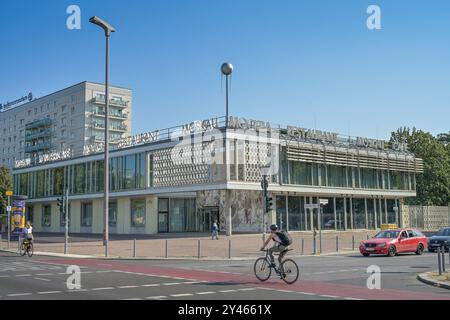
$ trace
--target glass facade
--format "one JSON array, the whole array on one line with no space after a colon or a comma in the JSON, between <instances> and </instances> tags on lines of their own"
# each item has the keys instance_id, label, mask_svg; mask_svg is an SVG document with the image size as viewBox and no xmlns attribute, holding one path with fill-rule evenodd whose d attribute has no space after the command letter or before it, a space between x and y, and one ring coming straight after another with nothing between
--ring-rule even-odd
<instances>
[{"instance_id":1,"label":"glass facade","mask_svg":"<svg viewBox=\"0 0 450 320\"><path fill-rule=\"evenodd\" d=\"M51 217L51 205L44 205L42 208L42 226L45 227L51 227L52 222Z\"/></svg>"},{"instance_id":2,"label":"glass facade","mask_svg":"<svg viewBox=\"0 0 450 320\"><path fill-rule=\"evenodd\" d=\"M109 202L109 208L108 206L109 211L109 214L108 223L110 227L116 227L117 225L117 202Z\"/></svg>"},{"instance_id":3,"label":"glass facade","mask_svg":"<svg viewBox=\"0 0 450 320\"><path fill-rule=\"evenodd\" d=\"M58 196L63 194L65 185L69 185L69 195L76 195L104 192L104 161L99 160L50 169L36 171L15 175L15 193L27 195L32 199ZM120 191L140 189L145 189L145 152L136 154L112 158L110 160L110 191Z\"/></svg>"},{"instance_id":4,"label":"glass facade","mask_svg":"<svg viewBox=\"0 0 450 320\"><path fill-rule=\"evenodd\" d=\"M171 199L161 198L158 202L158 232L189 232L204 231L203 224L204 212L197 213L195 203L195 199L187 198L175 198ZM210 225L209 220L208 223L207 229L209 232Z\"/></svg>"},{"instance_id":5,"label":"glass facade","mask_svg":"<svg viewBox=\"0 0 450 320\"><path fill-rule=\"evenodd\" d=\"M380 208L378 204L387 201L388 205L388 210L387 215L390 223L398 223L398 215L395 214L394 206L399 200L391 199L355 198L325 197L291 196L277 195L276 200L277 206L276 210L277 214L277 224L287 219L288 223L287 228L290 231L310 231L314 229L331 230L341 231L352 229L366 229L373 230L380 227L380 222L379 218L381 211L376 211ZM308 210L305 209L305 204L317 204L322 200L327 200L329 203L321 205L321 214L319 215L318 209ZM386 214L384 207L382 207L382 214ZM383 224L387 219L384 217ZM288 205L286 209L286 202Z\"/></svg>"}]
</instances>

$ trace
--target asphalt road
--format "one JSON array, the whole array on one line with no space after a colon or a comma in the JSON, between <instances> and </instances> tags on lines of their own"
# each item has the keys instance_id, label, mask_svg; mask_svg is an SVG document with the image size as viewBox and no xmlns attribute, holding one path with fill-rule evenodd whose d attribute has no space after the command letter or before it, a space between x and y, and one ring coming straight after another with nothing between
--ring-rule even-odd
<instances>
[{"instance_id":1,"label":"asphalt road","mask_svg":"<svg viewBox=\"0 0 450 320\"><path fill-rule=\"evenodd\" d=\"M363 257L357 254L326 256L293 257L300 267L300 278L294 285L288 285L274 276L266 282L259 282L253 274L253 260L231 261L139 260L115 260L60 258L42 256L22 257L10 253L0 252L0 300L37 299L97 299L194 300L313 300L378 299L425 300L450 299L450 291L426 285L416 279L417 273L434 270L437 264L435 254L426 253L422 256L410 255L401 255L393 258L383 257ZM366 269L373 264L381 269L381 289L368 290L366 281L370 275ZM80 267L81 289L72 289L67 286L69 275L66 268L72 264Z\"/></svg>"}]
</instances>

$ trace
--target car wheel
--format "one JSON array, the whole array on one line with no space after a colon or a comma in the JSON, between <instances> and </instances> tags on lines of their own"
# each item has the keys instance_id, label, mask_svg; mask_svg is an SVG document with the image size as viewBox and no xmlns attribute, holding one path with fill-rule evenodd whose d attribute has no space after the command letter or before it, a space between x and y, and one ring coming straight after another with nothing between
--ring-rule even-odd
<instances>
[{"instance_id":1,"label":"car wheel","mask_svg":"<svg viewBox=\"0 0 450 320\"><path fill-rule=\"evenodd\" d=\"M422 244L419 244L415 253L418 255L422 255L424 250L424 248Z\"/></svg>"},{"instance_id":2,"label":"car wheel","mask_svg":"<svg viewBox=\"0 0 450 320\"><path fill-rule=\"evenodd\" d=\"M370 253L364 253L362 254L365 258L366 257L370 256Z\"/></svg>"},{"instance_id":3,"label":"car wheel","mask_svg":"<svg viewBox=\"0 0 450 320\"><path fill-rule=\"evenodd\" d=\"M388 255L389 257L393 257L397 254L395 246L390 246L388 250Z\"/></svg>"}]
</instances>

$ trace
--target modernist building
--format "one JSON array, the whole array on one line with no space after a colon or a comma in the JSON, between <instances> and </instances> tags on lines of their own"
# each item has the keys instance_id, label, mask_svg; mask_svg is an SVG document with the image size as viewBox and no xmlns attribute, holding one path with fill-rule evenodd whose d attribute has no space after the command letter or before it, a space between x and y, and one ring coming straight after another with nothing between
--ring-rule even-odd
<instances>
[{"instance_id":1,"label":"modernist building","mask_svg":"<svg viewBox=\"0 0 450 320\"><path fill-rule=\"evenodd\" d=\"M104 85L88 82L83 82L35 100L31 93L25 97L9 103L1 104L0 109L0 165L5 165L12 170L16 160L20 160L25 158L36 159L41 155L63 150L70 149L74 156L82 155L86 145L104 141L104 106L105 102ZM131 118L132 90L111 86L110 120L111 140L117 140L123 137L131 135ZM18 106L18 104L25 101L27 102Z\"/></svg>"},{"instance_id":2,"label":"modernist building","mask_svg":"<svg viewBox=\"0 0 450 320\"><path fill-rule=\"evenodd\" d=\"M208 231L216 218L227 232L259 232L269 223L276 222L291 231L323 230L378 229L382 223L402 223L401 209L403 198L416 196L415 185L416 175L422 172L422 160L414 157L404 146L377 140L344 136L335 133L292 127L275 126L266 122L230 117L227 128L224 117L189 123L178 127L150 132L119 141L118 149L111 151L110 176L111 199L109 216L110 232L124 234ZM70 194L70 233L101 233L103 229L103 153L93 154L14 169L14 193L28 195L28 218L32 220L36 231L59 232L63 230L64 220L55 201L67 184ZM269 196L274 198L274 210L265 214L261 185L262 173L269 176ZM322 203L320 209L307 206Z\"/></svg>"}]
</instances>

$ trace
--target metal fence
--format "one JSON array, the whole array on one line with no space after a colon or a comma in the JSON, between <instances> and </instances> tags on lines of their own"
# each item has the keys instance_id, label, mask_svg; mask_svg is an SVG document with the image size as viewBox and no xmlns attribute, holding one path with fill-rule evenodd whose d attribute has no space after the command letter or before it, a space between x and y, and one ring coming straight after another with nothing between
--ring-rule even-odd
<instances>
[{"instance_id":1,"label":"metal fence","mask_svg":"<svg viewBox=\"0 0 450 320\"><path fill-rule=\"evenodd\" d=\"M403 222L404 227L411 227L416 228L427 231L435 231L441 228L450 226L450 206L446 207L442 206L403 206Z\"/></svg>"}]
</instances>

